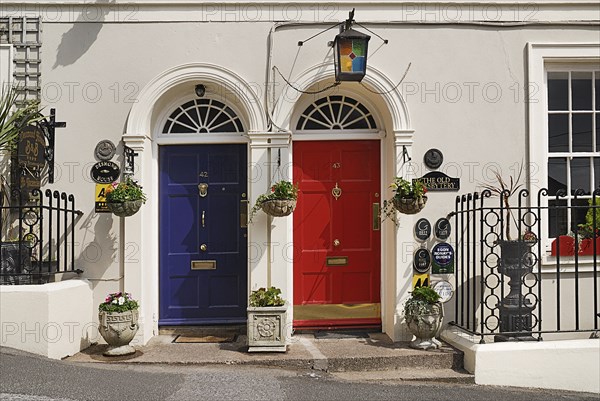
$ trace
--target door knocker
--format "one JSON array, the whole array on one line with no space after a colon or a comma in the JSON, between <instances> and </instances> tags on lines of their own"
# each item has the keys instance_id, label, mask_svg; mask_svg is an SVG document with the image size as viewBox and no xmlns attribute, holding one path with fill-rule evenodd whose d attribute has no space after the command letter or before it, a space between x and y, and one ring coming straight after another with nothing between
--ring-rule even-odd
<instances>
[{"instance_id":1,"label":"door knocker","mask_svg":"<svg viewBox=\"0 0 600 401\"><path fill-rule=\"evenodd\" d=\"M334 188L333 188L331 192L335 199L338 200L342 193L342 190L343 189L339 188L337 181L336 184Z\"/></svg>"},{"instance_id":2,"label":"door knocker","mask_svg":"<svg viewBox=\"0 0 600 401\"><path fill-rule=\"evenodd\" d=\"M206 197L207 195L208 184L206 183L200 183L198 186L199 193L200 197Z\"/></svg>"}]
</instances>

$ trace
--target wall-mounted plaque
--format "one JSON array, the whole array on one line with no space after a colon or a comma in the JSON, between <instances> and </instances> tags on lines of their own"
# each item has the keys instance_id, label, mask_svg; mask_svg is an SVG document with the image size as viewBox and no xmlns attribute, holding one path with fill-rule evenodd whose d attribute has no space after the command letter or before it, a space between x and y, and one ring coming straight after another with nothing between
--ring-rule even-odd
<instances>
[{"instance_id":1,"label":"wall-mounted plaque","mask_svg":"<svg viewBox=\"0 0 600 401\"><path fill-rule=\"evenodd\" d=\"M454 273L454 251L453 247L449 243L442 242L435 245L431 251L432 257L432 274L449 274Z\"/></svg>"},{"instance_id":2,"label":"wall-mounted plaque","mask_svg":"<svg viewBox=\"0 0 600 401\"><path fill-rule=\"evenodd\" d=\"M413 289L419 287L428 287L430 282L430 275L428 274L414 274L413 276L412 283L412 287Z\"/></svg>"},{"instance_id":3,"label":"wall-mounted plaque","mask_svg":"<svg viewBox=\"0 0 600 401\"><path fill-rule=\"evenodd\" d=\"M451 225L449 220L445 218L439 218L435 224L435 235L438 239L443 240L445 240L449 238L451 233Z\"/></svg>"},{"instance_id":4,"label":"wall-mounted plaque","mask_svg":"<svg viewBox=\"0 0 600 401\"><path fill-rule=\"evenodd\" d=\"M414 252L413 259L413 266L415 270L419 273L425 273L429 270L431 263L431 254L428 250L424 248L420 248Z\"/></svg>"},{"instance_id":5,"label":"wall-mounted plaque","mask_svg":"<svg viewBox=\"0 0 600 401\"><path fill-rule=\"evenodd\" d=\"M433 148L427 151L424 156L424 162L427 167L431 169L436 169L440 167L443 161L443 155L441 151L437 149Z\"/></svg>"},{"instance_id":6,"label":"wall-mounted plaque","mask_svg":"<svg viewBox=\"0 0 600 401\"><path fill-rule=\"evenodd\" d=\"M420 180L429 191L458 191L460 188L460 179L450 177L444 173L437 171L432 171L417 179L413 179L413 181Z\"/></svg>"},{"instance_id":7,"label":"wall-mounted plaque","mask_svg":"<svg viewBox=\"0 0 600 401\"><path fill-rule=\"evenodd\" d=\"M95 164L91 169L90 175L94 182L103 184L107 183L111 183L115 181L119 178L120 172L120 168L116 163L109 161L102 161Z\"/></svg>"},{"instance_id":8,"label":"wall-mounted plaque","mask_svg":"<svg viewBox=\"0 0 600 401\"><path fill-rule=\"evenodd\" d=\"M110 211L106 204L106 196L107 190L113 185L109 184L98 184L97 182L95 190L95 213L109 213Z\"/></svg>"},{"instance_id":9,"label":"wall-mounted plaque","mask_svg":"<svg viewBox=\"0 0 600 401\"><path fill-rule=\"evenodd\" d=\"M416 238L422 241L426 241L430 236L432 231L431 223L426 219L424 218L420 218L415 225L414 229Z\"/></svg>"},{"instance_id":10,"label":"wall-mounted plaque","mask_svg":"<svg viewBox=\"0 0 600 401\"><path fill-rule=\"evenodd\" d=\"M435 283L432 287L440 296L440 302L445 303L449 301L452 297L454 292L454 289L451 283L447 281L443 280Z\"/></svg>"},{"instance_id":11,"label":"wall-mounted plaque","mask_svg":"<svg viewBox=\"0 0 600 401\"><path fill-rule=\"evenodd\" d=\"M94 153L97 158L102 161L107 161L111 159L115 156L116 151L116 147L112 141L108 140L102 140L97 144L95 148Z\"/></svg>"}]
</instances>

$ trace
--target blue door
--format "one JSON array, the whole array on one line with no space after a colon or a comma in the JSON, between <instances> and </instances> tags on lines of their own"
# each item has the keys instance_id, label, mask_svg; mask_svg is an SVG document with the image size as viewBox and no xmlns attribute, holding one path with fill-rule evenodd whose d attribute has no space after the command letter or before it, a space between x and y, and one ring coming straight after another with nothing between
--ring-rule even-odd
<instances>
[{"instance_id":1,"label":"blue door","mask_svg":"<svg viewBox=\"0 0 600 401\"><path fill-rule=\"evenodd\" d=\"M245 322L246 318L247 294L247 233L246 222L247 206L247 156L246 145L180 145L174 146L161 146L159 151L160 187L160 279L160 306L159 325L183 325Z\"/></svg>"}]
</instances>

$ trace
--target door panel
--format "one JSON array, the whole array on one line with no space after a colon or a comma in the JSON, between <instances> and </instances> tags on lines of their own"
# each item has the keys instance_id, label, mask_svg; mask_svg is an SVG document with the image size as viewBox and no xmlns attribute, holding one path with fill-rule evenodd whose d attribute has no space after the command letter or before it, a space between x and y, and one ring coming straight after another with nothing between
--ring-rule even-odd
<instances>
[{"instance_id":1,"label":"door panel","mask_svg":"<svg viewBox=\"0 0 600 401\"><path fill-rule=\"evenodd\" d=\"M247 292L247 229L240 226L241 201L246 200L247 184L246 157L246 145L186 145L182 146L161 146L159 153L160 183L160 309L159 324L167 325L242 322L246 320ZM206 196L200 196L199 184L207 184Z\"/></svg>"},{"instance_id":2,"label":"door panel","mask_svg":"<svg viewBox=\"0 0 600 401\"><path fill-rule=\"evenodd\" d=\"M294 215L294 239L296 252L294 260L294 327L336 327L380 324L380 231L373 227L373 203L380 203L380 154L378 141L304 141L294 143L293 166L294 182L298 182L300 189L298 205ZM337 186L340 190L337 200L332 191Z\"/></svg>"}]
</instances>

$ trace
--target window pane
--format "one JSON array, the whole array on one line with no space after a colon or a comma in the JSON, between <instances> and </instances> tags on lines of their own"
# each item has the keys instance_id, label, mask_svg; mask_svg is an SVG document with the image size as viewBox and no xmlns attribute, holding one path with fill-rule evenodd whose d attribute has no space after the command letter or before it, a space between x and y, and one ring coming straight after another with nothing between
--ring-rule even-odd
<instances>
[{"instance_id":1,"label":"window pane","mask_svg":"<svg viewBox=\"0 0 600 401\"><path fill-rule=\"evenodd\" d=\"M548 72L548 110L568 110L568 73L564 72Z\"/></svg>"},{"instance_id":2,"label":"window pane","mask_svg":"<svg viewBox=\"0 0 600 401\"><path fill-rule=\"evenodd\" d=\"M572 94L572 110L592 110L592 72L573 72L571 76Z\"/></svg>"},{"instance_id":3,"label":"window pane","mask_svg":"<svg viewBox=\"0 0 600 401\"><path fill-rule=\"evenodd\" d=\"M563 235L567 234L566 204L566 200L549 200L549 237L554 238L559 235Z\"/></svg>"},{"instance_id":4,"label":"window pane","mask_svg":"<svg viewBox=\"0 0 600 401\"><path fill-rule=\"evenodd\" d=\"M571 195L574 195L575 190L579 189L583 189L585 194L591 194L590 187L590 175L591 171L590 158L586 157L587 158L573 158L570 163L571 187Z\"/></svg>"},{"instance_id":5,"label":"window pane","mask_svg":"<svg viewBox=\"0 0 600 401\"><path fill-rule=\"evenodd\" d=\"M574 198L571 202L572 207L571 212L571 231L575 231L576 227L580 224L585 224L585 217L587 212L589 208L589 204L588 199L580 199L574 200Z\"/></svg>"},{"instance_id":6,"label":"window pane","mask_svg":"<svg viewBox=\"0 0 600 401\"><path fill-rule=\"evenodd\" d=\"M572 149L574 152L581 151L593 151L592 138L592 124L593 114L574 114L572 117L572 141L573 139Z\"/></svg>"},{"instance_id":7,"label":"window pane","mask_svg":"<svg viewBox=\"0 0 600 401\"><path fill-rule=\"evenodd\" d=\"M566 158L549 158L548 163L548 188L550 196L555 196L558 190L562 189L566 191L567 187L567 171Z\"/></svg>"},{"instance_id":8,"label":"window pane","mask_svg":"<svg viewBox=\"0 0 600 401\"><path fill-rule=\"evenodd\" d=\"M551 114L548 116L549 144L549 152L569 152L568 120L569 116L566 114Z\"/></svg>"},{"instance_id":9,"label":"window pane","mask_svg":"<svg viewBox=\"0 0 600 401\"><path fill-rule=\"evenodd\" d=\"M600 151L600 113L596 114L596 128L595 126L596 134L596 151Z\"/></svg>"}]
</instances>

